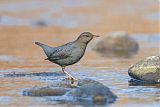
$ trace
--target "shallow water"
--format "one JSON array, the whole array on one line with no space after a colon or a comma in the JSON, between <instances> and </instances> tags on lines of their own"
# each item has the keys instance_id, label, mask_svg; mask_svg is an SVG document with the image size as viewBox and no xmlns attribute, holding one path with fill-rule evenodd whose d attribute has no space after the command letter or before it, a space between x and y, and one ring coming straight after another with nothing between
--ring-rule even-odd
<instances>
[{"instance_id":1,"label":"shallow water","mask_svg":"<svg viewBox=\"0 0 160 107\"><path fill-rule=\"evenodd\" d=\"M129 107L127 106L134 107L140 106L147 107L160 107L160 90L159 85L146 85L130 86L128 81L131 79L128 75L127 70L130 65L148 56L153 55L159 55L159 48L160 42L159 35L151 36L138 36L138 34L131 37L135 38L140 44L140 49L137 55L135 55L131 58L106 57L101 57L101 55L95 52L90 49L87 50L85 57L78 63L74 65L67 68L67 71L78 78L82 79L83 78L90 78L100 82L109 87L118 97L117 101L113 104L105 106L115 107L119 107L120 105L124 107ZM37 75L21 76L17 77L9 76L7 77L3 74L9 74L28 73L26 74L34 73L47 72L60 71L60 67L56 66L49 62L43 60L43 56L39 55L38 53L43 51L38 50L37 54L38 56L30 58L25 58L21 55L15 56L10 56L6 58L7 55L0 55L0 61L4 67L6 64L10 66L9 69L0 69L0 80L1 78L0 85L1 83L0 90L0 106L46 106L48 107L53 105L58 107L63 105L64 106L75 106L79 107L81 105L75 105L62 103L50 100L46 100L49 98L43 97L31 97L22 95L23 90L29 88L36 86L45 86L53 81L56 81L60 78L53 75Z\"/></svg>"},{"instance_id":2,"label":"shallow water","mask_svg":"<svg viewBox=\"0 0 160 107\"><path fill-rule=\"evenodd\" d=\"M3 106L11 107L18 106L22 107L26 106L28 107L32 106L39 107L58 107L65 106L63 107L73 106L80 107L85 105L74 105L50 100L45 97L35 97L23 96L23 90L37 86L45 86L60 79L59 76L49 75L29 75L35 73L43 74L45 72L49 73L62 70L59 66L44 60L46 57L41 49L32 43L35 41L40 41L53 46L58 46L74 39L78 36L80 32L86 31L90 31L94 33L100 33L101 36L105 36L109 32L124 31L129 32L130 36L138 41L140 48L138 53L129 58L115 57L104 57L100 54L93 51L92 48L97 40L93 40L89 45L86 53L80 62L74 65L67 67L67 71L76 77L81 79L84 78L90 78L100 82L109 87L118 97L117 101L110 105L105 105L103 106L118 107L160 107L160 85L155 85L137 84L132 85L128 82L131 78L129 76L127 71L130 66L140 60L153 55L160 55L160 36L158 26L158 5L157 1L147 0L133 0L135 1L121 0L112 1L108 0L100 1L94 0L82 1L78 0L74 2L70 0L66 2L65 0L57 1L40 1L36 0L32 1L24 1L14 0L14 2L8 0L0 1L0 74L0 106L5 107ZM4 74L20 74L22 73L29 74L26 76L21 75L17 77L11 76L4 76Z\"/></svg>"}]
</instances>

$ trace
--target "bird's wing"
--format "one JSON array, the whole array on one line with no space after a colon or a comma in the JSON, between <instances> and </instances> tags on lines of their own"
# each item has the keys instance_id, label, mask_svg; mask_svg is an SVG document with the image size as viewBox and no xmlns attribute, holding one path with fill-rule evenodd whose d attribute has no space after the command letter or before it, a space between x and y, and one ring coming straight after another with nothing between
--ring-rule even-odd
<instances>
[{"instance_id":1,"label":"bird's wing","mask_svg":"<svg viewBox=\"0 0 160 107\"><path fill-rule=\"evenodd\" d=\"M62 59L64 59L71 56L71 48L69 48L73 46L68 45L67 47L65 46L57 48L55 51L53 51L47 59L50 60L54 61ZM72 49L73 49L73 48L72 47Z\"/></svg>"},{"instance_id":2,"label":"bird's wing","mask_svg":"<svg viewBox=\"0 0 160 107\"><path fill-rule=\"evenodd\" d=\"M62 52L58 52L50 55L47 59L49 60L53 60L53 61L57 60L64 59L70 56L71 55L65 52L61 51Z\"/></svg>"}]
</instances>

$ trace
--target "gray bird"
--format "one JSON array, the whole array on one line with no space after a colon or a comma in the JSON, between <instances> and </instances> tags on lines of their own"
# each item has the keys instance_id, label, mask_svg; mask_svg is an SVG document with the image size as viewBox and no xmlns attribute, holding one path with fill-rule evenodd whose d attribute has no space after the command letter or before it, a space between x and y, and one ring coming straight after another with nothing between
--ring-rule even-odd
<instances>
[{"instance_id":1,"label":"gray bird","mask_svg":"<svg viewBox=\"0 0 160 107\"><path fill-rule=\"evenodd\" d=\"M82 58L84 54L88 43L95 37L100 37L96 35L91 34L93 33L87 32L85 32L81 34L80 35L75 41L71 42L68 43L61 46L55 47L51 47L42 43L38 42L35 42L35 44L36 44L42 48L45 53L47 57L48 58L44 60L48 60L50 61L61 66L62 67L62 71L69 76L71 80L78 80L71 75L66 72L65 69L66 66L71 65L76 63Z\"/></svg>"}]
</instances>

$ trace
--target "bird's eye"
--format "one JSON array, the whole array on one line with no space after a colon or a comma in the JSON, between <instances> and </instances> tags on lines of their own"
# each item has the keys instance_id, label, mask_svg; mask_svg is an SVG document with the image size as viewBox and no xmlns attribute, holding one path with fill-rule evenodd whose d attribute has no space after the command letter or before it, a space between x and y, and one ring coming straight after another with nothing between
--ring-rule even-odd
<instances>
[{"instance_id":1,"label":"bird's eye","mask_svg":"<svg viewBox=\"0 0 160 107\"><path fill-rule=\"evenodd\" d=\"M86 35L86 37L89 37L89 35Z\"/></svg>"}]
</instances>

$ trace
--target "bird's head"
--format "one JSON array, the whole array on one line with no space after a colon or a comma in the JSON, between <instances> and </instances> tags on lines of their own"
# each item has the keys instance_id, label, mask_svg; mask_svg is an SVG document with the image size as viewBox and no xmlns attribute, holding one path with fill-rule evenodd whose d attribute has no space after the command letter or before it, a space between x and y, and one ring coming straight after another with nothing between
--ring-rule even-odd
<instances>
[{"instance_id":1,"label":"bird's head","mask_svg":"<svg viewBox=\"0 0 160 107\"><path fill-rule=\"evenodd\" d=\"M81 33L77 40L82 43L88 43L95 37L100 37L97 35L93 35L92 33L88 32L84 32L82 33Z\"/></svg>"}]
</instances>

